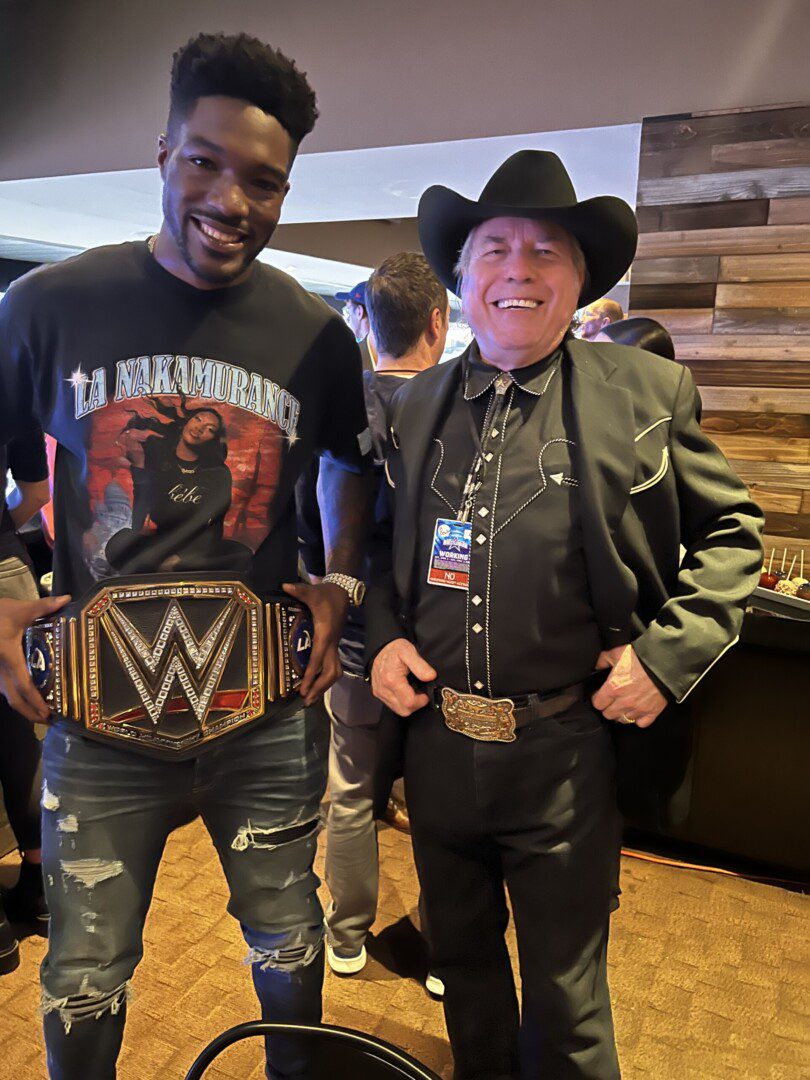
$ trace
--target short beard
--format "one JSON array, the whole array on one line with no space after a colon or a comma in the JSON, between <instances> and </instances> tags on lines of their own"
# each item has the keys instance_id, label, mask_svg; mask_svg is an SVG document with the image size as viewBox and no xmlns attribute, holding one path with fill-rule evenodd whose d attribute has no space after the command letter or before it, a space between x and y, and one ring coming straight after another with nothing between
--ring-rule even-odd
<instances>
[{"instance_id":1,"label":"short beard","mask_svg":"<svg viewBox=\"0 0 810 1080\"><path fill-rule=\"evenodd\" d=\"M186 229L193 228L189 218L185 229L164 198L163 212L164 220L185 264L195 276L213 286L224 287L232 283L236 278L240 277L257 257L259 252L244 258L242 264L236 269L232 271L222 271L203 269L196 264L190 252Z\"/></svg>"}]
</instances>

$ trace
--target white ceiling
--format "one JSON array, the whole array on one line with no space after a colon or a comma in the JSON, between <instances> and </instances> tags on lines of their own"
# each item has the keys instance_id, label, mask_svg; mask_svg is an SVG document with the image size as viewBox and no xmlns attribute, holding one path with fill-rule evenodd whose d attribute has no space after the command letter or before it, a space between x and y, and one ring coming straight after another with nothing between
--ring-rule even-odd
<instances>
[{"instance_id":1,"label":"white ceiling","mask_svg":"<svg viewBox=\"0 0 810 1080\"><path fill-rule=\"evenodd\" d=\"M320 117L303 151L334 151L634 123L646 117L806 101L810 35L809 0L531 0L358 0L340 6L332 0L141 0L17 0L0 20L0 177L7 179L151 167L157 136L165 124L172 52L199 31L246 32L283 49L308 76L317 93Z\"/></svg>"},{"instance_id":2,"label":"white ceiling","mask_svg":"<svg viewBox=\"0 0 810 1080\"><path fill-rule=\"evenodd\" d=\"M511 153L527 148L555 150L567 165L580 199L614 193L635 206L640 124L607 127L301 155L294 166L281 221L287 223L414 217L419 196L431 184L442 183L475 198L490 175ZM53 258L53 249L64 249L65 255L94 246L145 237L158 230L161 221L160 178L156 168L0 182L0 236L11 242L25 241L29 259L41 244L52 250L41 258ZM304 280L310 286L348 286L368 275L371 268L269 250L262 257ZM6 254L0 240L0 255Z\"/></svg>"}]
</instances>

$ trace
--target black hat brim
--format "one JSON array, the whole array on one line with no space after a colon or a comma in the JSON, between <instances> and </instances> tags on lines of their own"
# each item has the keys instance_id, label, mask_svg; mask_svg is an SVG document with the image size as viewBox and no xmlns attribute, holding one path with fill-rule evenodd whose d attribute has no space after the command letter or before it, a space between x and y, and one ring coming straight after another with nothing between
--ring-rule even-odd
<instances>
[{"instance_id":1,"label":"black hat brim","mask_svg":"<svg viewBox=\"0 0 810 1080\"><path fill-rule=\"evenodd\" d=\"M632 262L636 252L638 231L635 215L627 203L615 196L599 196L565 207L520 207L474 202L443 186L435 185L425 191L418 205L418 229L420 241L425 256L441 281L452 293L459 294L459 284L454 271L461 248L470 231L481 222L498 217L524 217L551 221L566 229L579 241L587 264L589 279L580 296L579 307L603 297L622 278Z\"/></svg>"}]
</instances>

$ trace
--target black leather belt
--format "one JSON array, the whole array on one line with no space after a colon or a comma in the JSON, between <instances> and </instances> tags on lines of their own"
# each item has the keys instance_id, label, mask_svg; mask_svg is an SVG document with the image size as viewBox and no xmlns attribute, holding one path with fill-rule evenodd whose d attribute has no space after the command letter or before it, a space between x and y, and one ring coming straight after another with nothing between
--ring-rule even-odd
<instances>
[{"instance_id":1,"label":"black leather belt","mask_svg":"<svg viewBox=\"0 0 810 1080\"><path fill-rule=\"evenodd\" d=\"M545 694L531 694L514 698L489 698L456 691L448 687L434 687L431 694L434 707L441 711L448 729L480 741L513 742L516 738L516 731L537 720L544 719L564 711L585 698L590 683L586 681L563 689Z\"/></svg>"},{"instance_id":2,"label":"black leather belt","mask_svg":"<svg viewBox=\"0 0 810 1080\"><path fill-rule=\"evenodd\" d=\"M189 574L180 578L164 575L107 579L54 615L36 622L26 633L26 657L33 681L53 711L80 726L87 735L175 761L193 755L201 746L266 714L269 704L290 698L298 691L312 647L312 624L309 610L285 595L260 597L233 577Z\"/></svg>"}]
</instances>

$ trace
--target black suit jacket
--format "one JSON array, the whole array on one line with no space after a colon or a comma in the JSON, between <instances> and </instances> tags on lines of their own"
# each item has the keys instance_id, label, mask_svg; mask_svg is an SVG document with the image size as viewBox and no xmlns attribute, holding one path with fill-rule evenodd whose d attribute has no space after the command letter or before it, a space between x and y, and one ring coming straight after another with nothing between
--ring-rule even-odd
<instances>
[{"instance_id":1,"label":"black suit jacket","mask_svg":"<svg viewBox=\"0 0 810 1080\"><path fill-rule=\"evenodd\" d=\"M676 702L683 702L715 662L737 641L745 606L761 570L763 515L720 451L701 430L698 421L700 402L690 371L683 366L635 348L570 339L565 343L564 384L576 423L576 461L589 589L604 649L631 642L642 662ZM426 485L425 462L438 423L451 398L461 391L462 357L412 378L395 396L391 416L392 448L386 464L394 507L392 559L373 580L367 600L368 654L372 658L390 639L409 635L419 503ZM643 789L645 804L665 805L682 773L689 725L675 712L644 731L622 728L617 733L626 809Z\"/></svg>"}]
</instances>

